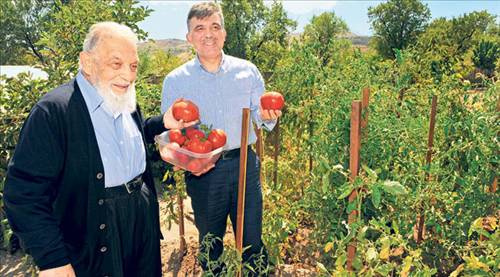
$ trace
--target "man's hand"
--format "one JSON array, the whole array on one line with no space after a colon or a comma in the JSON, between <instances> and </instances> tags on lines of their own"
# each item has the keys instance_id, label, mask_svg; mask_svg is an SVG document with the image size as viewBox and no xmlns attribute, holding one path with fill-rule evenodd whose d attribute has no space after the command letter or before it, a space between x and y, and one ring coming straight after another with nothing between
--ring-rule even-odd
<instances>
[{"instance_id":1,"label":"man's hand","mask_svg":"<svg viewBox=\"0 0 500 277\"><path fill-rule=\"evenodd\" d=\"M71 265L72 264L68 264L63 266L40 271L39 273L39 277L76 277L75 273Z\"/></svg>"},{"instance_id":2,"label":"man's hand","mask_svg":"<svg viewBox=\"0 0 500 277\"><path fill-rule=\"evenodd\" d=\"M261 117L262 120L267 121L271 120L275 120L281 116L282 114L283 113L279 110L264 110L261 105L259 108Z\"/></svg>"},{"instance_id":3,"label":"man's hand","mask_svg":"<svg viewBox=\"0 0 500 277\"><path fill-rule=\"evenodd\" d=\"M215 164L211 164L211 165L205 168L201 171L197 172L192 172L192 174L199 177L200 176L204 174L210 170L215 167Z\"/></svg>"},{"instance_id":4,"label":"man's hand","mask_svg":"<svg viewBox=\"0 0 500 277\"><path fill-rule=\"evenodd\" d=\"M165 128L170 129L181 129L189 127L197 124L198 122L199 121L184 122L183 120L177 121L173 116L172 109L173 103L165 113L163 117L163 120ZM174 103L174 104L178 102L183 100L183 98L178 98Z\"/></svg>"},{"instance_id":5,"label":"man's hand","mask_svg":"<svg viewBox=\"0 0 500 277\"><path fill-rule=\"evenodd\" d=\"M215 164L211 164L211 165L203 169L202 171L198 172L190 172L194 175L199 177L200 176L204 174L210 170L215 167ZM177 171L181 169L182 168L180 168L176 166L174 166L173 169L175 171Z\"/></svg>"}]
</instances>

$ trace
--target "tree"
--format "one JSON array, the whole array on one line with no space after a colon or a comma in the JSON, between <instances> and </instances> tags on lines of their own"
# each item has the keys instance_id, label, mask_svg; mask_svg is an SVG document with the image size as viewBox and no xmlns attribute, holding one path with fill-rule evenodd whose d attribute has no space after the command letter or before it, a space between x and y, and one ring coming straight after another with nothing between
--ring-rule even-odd
<instances>
[{"instance_id":1,"label":"tree","mask_svg":"<svg viewBox=\"0 0 500 277\"><path fill-rule=\"evenodd\" d=\"M75 47L79 53L83 41L83 37L90 25L98 21L111 20L129 25L141 38L145 38L146 33L137 27L137 23L143 20L152 11L137 5L139 1L131 0L118 1L102 0L93 1L85 0L80 1L62 0L9 0L0 2L0 23L2 27L0 32L0 64L29 64L43 67L53 68L55 60L63 58L74 58L75 64L78 57L67 53L75 53Z\"/></svg>"},{"instance_id":2,"label":"tree","mask_svg":"<svg viewBox=\"0 0 500 277\"><path fill-rule=\"evenodd\" d=\"M492 76L496 66L496 62L497 62L500 56L500 44L495 41L488 41L482 40L473 50L473 54L474 52L473 59L474 65L481 70L485 71L486 75L490 77Z\"/></svg>"},{"instance_id":3,"label":"tree","mask_svg":"<svg viewBox=\"0 0 500 277\"><path fill-rule=\"evenodd\" d=\"M277 1L273 2L272 6L269 8L265 6L262 0L255 1L245 0L239 0L237 1L222 1L221 6L224 13L225 27L227 34L226 42L224 48L225 53L245 59L248 59L264 70L272 69L281 55L281 53L288 43L288 37L290 33L296 26L296 22L288 18L286 13L281 3Z\"/></svg>"},{"instance_id":4,"label":"tree","mask_svg":"<svg viewBox=\"0 0 500 277\"><path fill-rule=\"evenodd\" d=\"M490 37L499 37L494 33L495 23L495 16L492 15L485 11L475 11L452 19L440 18L434 20L426 27L424 32L419 37L413 48L418 53L422 60L421 64L430 63L431 71L438 80L442 74L450 74L452 71L464 69L463 63L468 59L473 48L478 45L482 39L487 39Z\"/></svg>"},{"instance_id":5,"label":"tree","mask_svg":"<svg viewBox=\"0 0 500 277\"><path fill-rule=\"evenodd\" d=\"M40 49L34 44L39 40L41 31L43 27L43 23L49 21L50 17L49 11L55 3L54 1L34 0L24 0L8 1L0 1L0 26L3 26L0 30L0 64L25 64L34 59L43 64L44 60L40 53Z\"/></svg>"},{"instance_id":6,"label":"tree","mask_svg":"<svg viewBox=\"0 0 500 277\"><path fill-rule=\"evenodd\" d=\"M317 16L313 16L310 23L305 26L303 35L304 39L307 43L316 43L317 54L322 60L323 66L327 65L333 53L330 51L334 41L336 40L339 35L348 31L347 24L340 18L336 16L334 12L325 12Z\"/></svg>"},{"instance_id":7,"label":"tree","mask_svg":"<svg viewBox=\"0 0 500 277\"><path fill-rule=\"evenodd\" d=\"M264 16L266 9L262 0L257 1L247 0L238 0L236 1L222 1L220 5L223 11L225 24L225 29L227 33L227 36L224 48L225 53L238 57L246 59L247 57L247 46L250 42L252 38L256 33L264 24Z\"/></svg>"},{"instance_id":8,"label":"tree","mask_svg":"<svg viewBox=\"0 0 500 277\"><path fill-rule=\"evenodd\" d=\"M262 29L254 34L247 46L248 59L255 63L264 74L271 73L275 67L277 63L282 57L287 48L291 31L295 29L297 24L296 22L288 18L281 2L276 1L272 5L270 9L267 9L264 15L264 25Z\"/></svg>"},{"instance_id":9,"label":"tree","mask_svg":"<svg viewBox=\"0 0 500 277\"><path fill-rule=\"evenodd\" d=\"M374 32L374 36L375 46L382 56L394 59L395 55L393 49L404 49L409 45L415 42L418 36L424 29L425 25L430 18L430 12L429 8L418 0L389 0L388 2L380 4L375 7L368 8L368 16Z\"/></svg>"},{"instance_id":10,"label":"tree","mask_svg":"<svg viewBox=\"0 0 500 277\"><path fill-rule=\"evenodd\" d=\"M145 39L147 34L136 25L141 21L148 16L151 10L137 5L140 2L134 0L120 1L110 1L106 0L90 1L72 1L64 5L58 0L56 0L51 12L51 20L45 23L40 39L37 43L44 58L45 62L42 66L49 76L49 81L55 85L66 81L74 75L78 69L78 65L79 53L82 49L83 40L91 25L97 22L104 21L112 21L124 24L128 26L138 35L139 39Z\"/></svg>"}]
</instances>

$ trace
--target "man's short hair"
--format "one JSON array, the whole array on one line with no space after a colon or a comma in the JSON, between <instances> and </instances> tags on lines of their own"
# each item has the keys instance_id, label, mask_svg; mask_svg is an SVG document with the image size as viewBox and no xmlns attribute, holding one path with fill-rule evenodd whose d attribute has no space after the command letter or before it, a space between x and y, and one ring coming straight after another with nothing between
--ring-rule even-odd
<instances>
[{"instance_id":1,"label":"man's short hair","mask_svg":"<svg viewBox=\"0 0 500 277\"><path fill-rule=\"evenodd\" d=\"M198 3L193 5L190 10L188 14L187 21L187 27L189 32L190 30L190 21L194 16L198 19L204 19L204 18L212 16L214 14L218 14L221 20L221 27L224 28L224 19L222 11L219 4L212 2L204 2L202 3Z\"/></svg>"},{"instance_id":2,"label":"man's short hair","mask_svg":"<svg viewBox=\"0 0 500 277\"><path fill-rule=\"evenodd\" d=\"M104 37L116 36L117 37L122 37L130 41L134 45L138 44L138 39L136 34L132 31L130 27L114 22L106 21L108 22L103 22L97 23L91 26L85 38L83 45L83 51L88 52L92 51L97 46L99 41Z\"/></svg>"}]
</instances>

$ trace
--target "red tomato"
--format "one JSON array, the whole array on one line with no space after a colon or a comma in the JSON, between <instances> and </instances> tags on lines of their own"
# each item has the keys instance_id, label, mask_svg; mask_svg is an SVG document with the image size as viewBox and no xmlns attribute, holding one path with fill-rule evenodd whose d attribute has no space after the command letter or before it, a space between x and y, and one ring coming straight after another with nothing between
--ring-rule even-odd
<instances>
[{"instance_id":1,"label":"red tomato","mask_svg":"<svg viewBox=\"0 0 500 277\"><path fill-rule=\"evenodd\" d=\"M200 160L196 159L192 159L187 165L187 170L193 172L200 172L203 168L203 166Z\"/></svg>"},{"instance_id":2,"label":"red tomato","mask_svg":"<svg viewBox=\"0 0 500 277\"><path fill-rule=\"evenodd\" d=\"M191 140L189 147L190 148L189 150L193 152L201 154L208 153L211 151L212 151L212 146L211 142L207 140L203 140L203 141L197 138L195 138Z\"/></svg>"},{"instance_id":3,"label":"red tomato","mask_svg":"<svg viewBox=\"0 0 500 277\"><path fill-rule=\"evenodd\" d=\"M169 140L171 142L175 142L182 146L186 140L186 136L185 138L180 130L177 130L173 129L175 130L170 130L168 134Z\"/></svg>"},{"instance_id":4,"label":"red tomato","mask_svg":"<svg viewBox=\"0 0 500 277\"><path fill-rule=\"evenodd\" d=\"M204 138L205 136L204 132L198 129L191 127L190 127L186 129L186 135L188 139L198 138L199 139Z\"/></svg>"},{"instance_id":5,"label":"red tomato","mask_svg":"<svg viewBox=\"0 0 500 277\"><path fill-rule=\"evenodd\" d=\"M184 100L174 103L174 104L172 108L173 117L178 121L182 119L185 122L189 122L197 120L199 120L199 110L197 106L192 102L188 100Z\"/></svg>"},{"instance_id":6,"label":"red tomato","mask_svg":"<svg viewBox=\"0 0 500 277\"><path fill-rule=\"evenodd\" d=\"M263 94L260 99L261 105L264 110L281 110L283 107L285 103L284 98L280 93L276 92L268 92L264 94Z\"/></svg>"},{"instance_id":7,"label":"red tomato","mask_svg":"<svg viewBox=\"0 0 500 277\"><path fill-rule=\"evenodd\" d=\"M214 129L209 133L208 138L208 142L209 140L212 144L213 149L216 149L224 146L226 143L227 138L225 133L223 130L219 129Z\"/></svg>"}]
</instances>

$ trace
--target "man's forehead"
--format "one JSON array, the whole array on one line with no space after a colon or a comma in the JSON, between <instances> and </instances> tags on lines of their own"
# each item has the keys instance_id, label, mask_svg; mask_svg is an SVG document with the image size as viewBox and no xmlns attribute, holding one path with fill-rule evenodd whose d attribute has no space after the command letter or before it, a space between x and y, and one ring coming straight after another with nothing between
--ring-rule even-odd
<instances>
[{"instance_id":1,"label":"man's forehead","mask_svg":"<svg viewBox=\"0 0 500 277\"><path fill-rule=\"evenodd\" d=\"M192 26L203 25L209 25L216 24L221 25L221 19L219 15L215 13L210 16L205 17L201 18L197 17L194 17L190 19L190 22Z\"/></svg>"},{"instance_id":2,"label":"man's forehead","mask_svg":"<svg viewBox=\"0 0 500 277\"><path fill-rule=\"evenodd\" d=\"M137 57L137 49L136 45L125 39L118 39L108 38L103 40L97 45L96 50L102 54L106 56L106 58L112 58L116 57L120 58L124 56L132 56Z\"/></svg>"}]
</instances>

